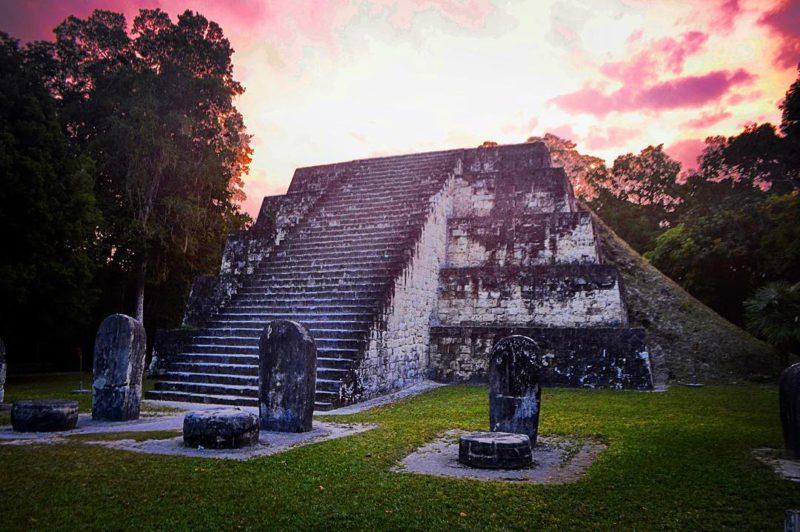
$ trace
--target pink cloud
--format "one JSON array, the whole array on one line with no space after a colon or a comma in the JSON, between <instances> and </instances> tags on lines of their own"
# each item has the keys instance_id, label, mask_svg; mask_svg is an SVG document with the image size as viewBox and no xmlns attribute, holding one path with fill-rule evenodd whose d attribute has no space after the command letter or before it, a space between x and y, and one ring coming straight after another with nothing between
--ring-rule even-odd
<instances>
[{"instance_id":1,"label":"pink cloud","mask_svg":"<svg viewBox=\"0 0 800 532\"><path fill-rule=\"evenodd\" d=\"M584 143L585 148L591 150L600 150L612 148L622 148L626 142L636 137L640 133L638 130L612 126L603 131L601 128L591 127Z\"/></svg>"},{"instance_id":2,"label":"pink cloud","mask_svg":"<svg viewBox=\"0 0 800 532\"><path fill-rule=\"evenodd\" d=\"M784 69L797 67L800 57L800 3L796 0L783 0L778 6L762 15L758 22L767 27L778 40L778 50L774 59L774 65Z\"/></svg>"},{"instance_id":3,"label":"pink cloud","mask_svg":"<svg viewBox=\"0 0 800 532\"><path fill-rule=\"evenodd\" d=\"M700 51L708 38L707 34L695 30L681 34L678 39L668 37L648 42L643 41L641 32L636 32L626 41L626 55L629 59L617 62L606 63L600 67L601 73L610 78L625 83L640 83L656 79L659 72L665 70L675 74L681 74L686 59Z\"/></svg>"},{"instance_id":4,"label":"pink cloud","mask_svg":"<svg viewBox=\"0 0 800 532\"><path fill-rule=\"evenodd\" d=\"M708 38L707 34L695 30L682 34L680 42L670 38L669 37L655 42L655 51L663 55L668 70L676 74L681 73L686 58L700 51Z\"/></svg>"},{"instance_id":5,"label":"pink cloud","mask_svg":"<svg viewBox=\"0 0 800 532\"><path fill-rule=\"evenodd\" d=\"M651 86L640 93L636 99L638 106L654 109L669 109L681 107L697 107L720 98L733 86L752 83L756 77L743 69L739 69L732 73L728 71L715 71L699 76L690 76L674 79Z\"/></svg>"},{"instance_id":6,"label":"pink cloud","mask_svg":"<svg viewBox=\"0 0 800 532\"><path fill-rule=\"evenodd\" d=\"M671 157L680 162L684 171L698 167L697 160L705 146L705 142L701 139L684 139L678 141L667 147L663 150Z\"/></svg>"},{"instance_id":7,"label":"pink cloud","mask_svg":"<svg viewBox=\"0 0 800 532\"><path fill-rule=\"evenodd\" d=\"M616 91L607 94L596 88L588 86L574 92L555 97L549 102L569 112L590 114L601 117L611 112L621 112L637 110L650 110L655 111L679 108L691 108L698 107L719 99L731 88L738 85L749 85L756 77L741 68L733 72L727 71L715 71L699 76L690 76L675 78L642 88L626 85Z\"/></svg>"},{"instance_id":8,"label":"pink cloud","mask_svg":"<svg viewBox=\"0 0 800 532\"><path fill-rule=\"evenodd\" d=\"M682 127L694 129L701 129L709 127L718 123L732 116L732 113L725 111L719 111L721 112L709 113L703 113L698 117L687 121L682 124Z\"/></svg>"},{"instance_id":9,"label":"pink cloud","mask_svg":"<svg viewBox=\"0 0 800 532\"><path fill-rule=\"evenodd\" d=\"M565 125L558 126L553 128L548 128L547 132L565 140L573 140L577 137L571 126L565 124Z\"/></svg>"},{"instance_id":10,"label":"pink cloud","mask_svg":"<svg viewBox=\"0 0 800 532\"><path fill-rule=\"evenodd\" d=\"M739 93L731 94L727 99L727 104L732 106L738 104L757 100L763 96L763 92L758 90L745 94Z\"/></svg>"},{"instance_id":11,"label":"pink cloud","mask_svg":"<svg viewBox=\"0 0 800 532\"><path fill-rule=\"evenodd\" d=\"M715 19L712 23L713 29L730 30L733 26L735 20L741 12L742 10L738 0L723 0L717 7L715 15Z\"/></svg>"}]
</instances>

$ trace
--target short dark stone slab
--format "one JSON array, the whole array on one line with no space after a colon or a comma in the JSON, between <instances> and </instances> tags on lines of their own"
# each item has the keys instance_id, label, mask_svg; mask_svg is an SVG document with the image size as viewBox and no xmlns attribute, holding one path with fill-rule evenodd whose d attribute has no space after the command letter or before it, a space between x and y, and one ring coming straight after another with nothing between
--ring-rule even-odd
<instances>
[{"instance_id":1,"label":"short dark stone slab","mask_svg":"<svg viewBox=\"0 0 800 532\"><path fill-rule=\"evenodd\" d=\"M259 427L258 416L237 408L225 408L187 413L184 418L183 429L183 439L186 446L195 448L200 447L211 449L235 449L257 444L259 440Z\"/></svg>"},{"instance_id":2,"label":"short dark stone slab","mask_svg":"<svg viewBox=\"0 0 800 532\"><path fill-rule=\"evenodd\" d=\"M145 362L146 335L142 324L133 318L122 314L115 314L106 318L99 328L96 336L94 350L92 416L93 420L110 421L124 421L139 419L143 375Z\"/></svg>"},{"instance_id":3,"label":"short dark stone slab","mask_svg":"<svg viewBox=\"0 0 800 532\"><path fill-rule=\"evenodd\" d=\"M73 400L26 400L14 402L11 411L11 421L13 429L18 432L42 432L65 431L75 428L78 418L78 402Z\"/></svg>"},{"instance_id":4,"label":"short dark stone slab","mask_svg":"<svg viewBox=\"0 0 800 532\"><path fill-rule=\"evenodd\" d=\"M539 346L531 339L518 334L501 339L492 349L489 372L490 428L491 432L504 432L528 435L532 446L536 445L541 399L540 368L536 352Z\"/></svg>"},{"instance_id":5,"label":"short dark stone slab","mask_svg":"<svg viewBox=\"0 0 800 532\"><path fill-rule=\"evenodd\" d=\"M305 327L299 323L286 320L276 320L269 323L262 333L259 344L259 402L260 424L262 430L284 432L306 432L311 430L315 395L317 351L314 341Z\"/></svg>"},{"instance_id":6,"label":"short dark stone slab","mask_svg":"<svg viewBox=\"0 0 800 532\"><path fill-rule=\"evenodd\" d=\"M795 363L782 371L779 382L779 396L780 414L784 439L786 457L794 459L800 459L800 363Z\"/></svg>"},{"instance_id":7,"label":"short dark stone slab","mask_svg":"<svg viewBox=\"0 0 800 532\"><path fill-rule=\"evenodd\" d=\"M4 342L0 338L0 404L4 403L4 395L7 369L6 358L6 350Z\"/></svg>"},{"instance_id":8,"label":"short dark stone slab","mask_svg":"<svg viewBox=\"0 0 800 532\"><path fill-rule=\"evenodd\" d=\"M462 436L459 441L459 462L467 466L488 469L519 469L532 465L532 447L530 439L527 435L501 432L478 432Z\"/></svg>"}]
</instances>

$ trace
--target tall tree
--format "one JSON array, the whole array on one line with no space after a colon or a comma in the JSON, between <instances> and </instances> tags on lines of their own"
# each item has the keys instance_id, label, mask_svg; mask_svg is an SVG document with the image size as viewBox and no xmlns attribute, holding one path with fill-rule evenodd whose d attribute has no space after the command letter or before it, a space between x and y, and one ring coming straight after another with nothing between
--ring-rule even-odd
<instances>
[{"instance_id":1,"label":"tall tree","mask_svg":"<svg viewBox=\"0 0 800 532\"><path fill-rule=\"evenodd\" d=\"M677 181L681 165L663 152L662 145L647 147L638 154L627 154L617 157L611 169L600 166L588 174L587 181L595 191L595 195L587 204L624 239L640 253L652 249L658 236L676 220L676 207L681 203L681 186Z\"/></svg>"},{"instance_id":2,"label":"tall tree","mask_svg":"<svg viewBox=\"0 0 800 532\"><path fill-rule=\"evenodd\" d=\"M60 350L58 355L77 346L79 330L86 325L96 293L91 287L94 259L92 253L95 232L101 221L93 193L93 166L91 161L73 151L62 132L56 113L56 104L41 80L37 65L8 35L0 32L0 183L0 250L0 332L13 356L24 349L29 363L37 359L36 348Z\"/></svg>"},{"instance_id":3,"label":"tall tree","mask_svg":"<svg viewBox=\"0 0 800 532\"><path fill-rule=\"evenodd\" d=\"M96 194L106 221L98 236L109 262L135 279L135 317L143 320L145 282L161 282L184 271L205 270L208 260L218 257L226 232L241 227L248 219L235 203L243 198L241 177L247 172L251 151L242 116L234 107L234 99L245 91L234 78L231 58L233 51L218 25L191 11L182 13L175 24L164 11L141 10L128 34L124 15L98 10L86 19L70 17L56 28L56 42L51 52L55 67L51 85L62 104L65 131L97 162Z\"/></svg>"}]
</instances>

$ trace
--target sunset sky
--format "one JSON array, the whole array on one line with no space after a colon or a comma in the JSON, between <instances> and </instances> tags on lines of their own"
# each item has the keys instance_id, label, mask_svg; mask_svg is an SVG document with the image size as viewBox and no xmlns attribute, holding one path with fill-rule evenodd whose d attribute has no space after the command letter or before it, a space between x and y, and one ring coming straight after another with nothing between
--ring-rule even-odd
<instances>
[{"instance_id":1,"label":"sunset sky","mask_svg":"<svg viewBox=\"0 0 800 532\"><path fill-rule=\"evenodd\" d=\"M124 12L130 23L140 7L160 7L174 17L189 8L219 23L234 47L235 75L247 89L237 104L253 137L254 158L246 181L247 211L254 215L264 195L284 193L296 167L382 155L476 146L486 139L509 144L549 132L576 141L580 151L605 158L610 164L617 155L661 143L683 163L692 165L706 135L736 135L747 122L780 122L778 103L795 77L800 56L800 1L562 0L521 1L393 0L270 1L104 0L0 0L0 29L22 40L52 39L52 29L68 15L88 16L95 7Z\"/></svg>"}]
</instances>

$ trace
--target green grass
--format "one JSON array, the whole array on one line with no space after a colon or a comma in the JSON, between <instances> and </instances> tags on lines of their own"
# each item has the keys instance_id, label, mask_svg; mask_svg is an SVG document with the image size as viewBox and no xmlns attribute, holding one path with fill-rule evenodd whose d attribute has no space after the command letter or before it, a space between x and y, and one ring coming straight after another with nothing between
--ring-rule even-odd
<instances>
[{"instance_id":1,"label":"green grass","mask_svg":"<svg viewBox=\"0 0 800 532\"><path fill-rule=\"evenodd\" d=\"M781 530L784 509L800 507L800 486L780 479L753 458L752 449L761 446L781 447L776 387L747 385L693 389L676 387L663 394L573 390L545 390L540 433L599 438L609 446L581 480L570 485L548 486L460 480L394 473L389 470L410 451L452 428L483 429L487 426L487 389L473 386L450 386L394 405L335 420L378 423L377 429L351 437L319 443L269 457L242 462L138 454L86 445L72 439L60 445L0 446L0 512L3 530L40 528L231 529L456 529L759 530ZM39 387L30 385L31 396Z\"/></svg>"}]
</instances>

